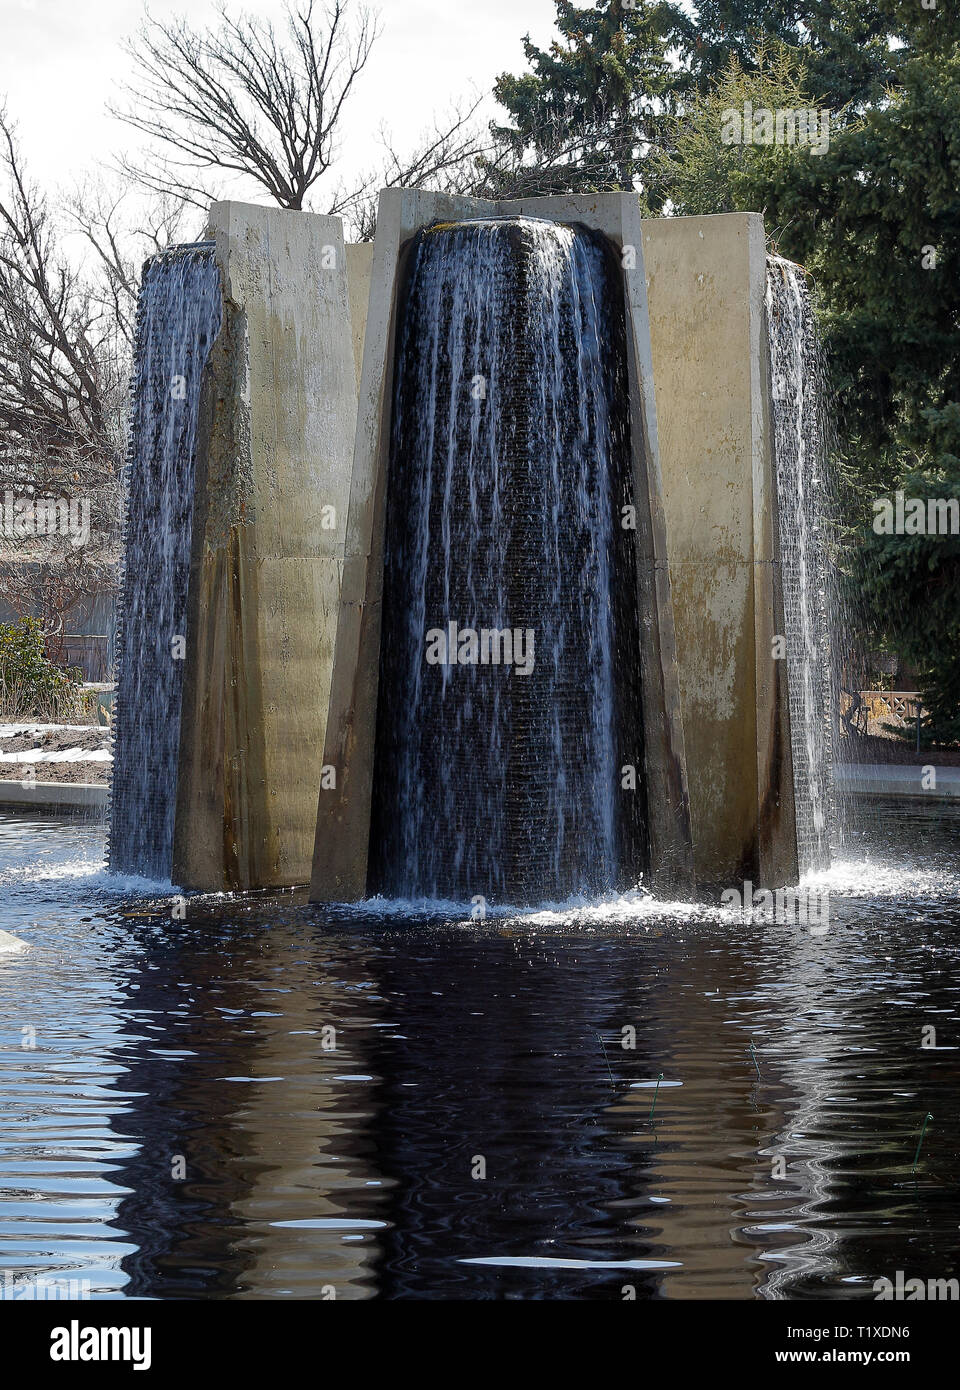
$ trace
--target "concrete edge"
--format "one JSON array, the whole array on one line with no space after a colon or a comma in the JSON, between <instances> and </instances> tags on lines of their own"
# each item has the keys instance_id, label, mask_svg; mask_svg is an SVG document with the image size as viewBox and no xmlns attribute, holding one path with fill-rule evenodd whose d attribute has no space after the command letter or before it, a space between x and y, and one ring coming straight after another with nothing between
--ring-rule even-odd
<instances>
[{"instance_id":1,"label":"concrete edge","mask_svg":"<svg viewBox=\"0 0 960 1390\"><path fill-rule=\"evenodd\" d=\"M899 764L839 764L834 767L835 785L839 793L866 796L902 798L936 801L960 801L960 767L938 767L932 763L936 773L935 786L926 788L922 784L922 767Z\"/></svg>"},{"instance_id":2,"label":"concrete edge","mask_svg":"<svg viewBox=\"0 0 960 1390\"><path fill-rule=\"evenodd\" d=\"M280 888L303 883L310 875L335 646L357 420L357 363L360 329L367 310L366 253L347 254L341 218L228 200L214 203L208 217L223 294L223 326L208 359L198 438L184 680L172 869L174 881L201 890ZM329 504L335 524L327 528L323 513Z\"/></svg>"},{"instance_id":3,"label":"concrete edge","mask_svg":"<svg viewBox=\"0 0 960 1390\"><path fill-rule=\"evenodd\" d=\"M34 786L26 787L19 782L0 779L0 808L13 806L18 807L68 808L72 809L107 808L110 788L106 784L38 783Z\"/></svg>"}]
</instances>

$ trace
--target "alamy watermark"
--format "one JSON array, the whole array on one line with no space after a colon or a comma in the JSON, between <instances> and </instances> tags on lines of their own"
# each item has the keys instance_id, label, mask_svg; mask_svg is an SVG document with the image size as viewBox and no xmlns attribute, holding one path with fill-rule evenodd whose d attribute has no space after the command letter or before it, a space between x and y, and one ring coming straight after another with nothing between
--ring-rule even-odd
<instances>
[{"instance_id":1,"label":"alamy watermark","mask_svg":"<svg viewBox=\"0 0 960 1390\"><path fill-rule=\"evenodd\" d=\"M824 888L804 887L769 889L755 889L751 881L746 879L742 888L726 888L721 895L721 906L739 911L745 921L807 927L812 935L825 935L829 926L829 890Z\"/></svg>"},{"instance_id":2,"label":"alamy watermark","mask_svg":"<svg viewBox=\"0 0 960 1390\"><path fill-rule=\"evenodd\" d=\"M461 628L456 621L450 621L445 628L432 628L427 631L425 658L428 665L461 666L477 665L512 666L514 676L530 676L535 666L535 632L529 628Z\"/></svg>"},{"instance_id":3,"label":"alamy watermark","mask_svg":"<svg viewBox=\"0 0 960 1390\"><path fill-rule=\"evenodd\" d=\"M86 546L90 537L90 500L86 498L16 496L7 488L0 500L0 531L5 538L25 538L57 535L67 537L75 547Z\"/></svg>"},{"instance_id":4,"label":"alamy watermark","mask_svg":"<svg viewBox=\"0 0 960 1390\"><path fill-rule=\"evenodd\" d=\"M152 1327L109 1326L103 1327L80 1325L79 1319L72 1319L68 1325L54 1327L50 1333L50 1360L65 1362L129 1362L134 1371L149 1370L152 1363Z\"/></svg>"},{"instance_id":5,"label":"alamy watermark","mask_svg":"<svg viewBox=\"0 0 960 1390\"><path fill-rule=\"evenodd\" d=\"M0 1282L0 1301L66 1301L89 1300L91 1296L91 1283L89 1279L43 1275L17 1275L8 1270L4 1270Z\"/></svg>"},{"instance_id":6,"label":"alamy watermark","mask_svg":"<svg viewBox=\"0 0 960 1390\"><path fill-rule=\"evenodd\" d=\"M893 1280L882 1277L874 1281L873 1286L877 1301L960 1301L960 1281L956 1278L942 1279L907 1277L902 1270L897 1270Z\"/></svg>"},{"instance_id":7,"label":"alamy watermark","mask_svg":"<svg viewBox=\"0 0 960 1390\"><path fill-rule=\"evenodd\" d=\"M752 101L746 100L742 109L726 108L721 114L721 142L725 145L765 145L808 146L811 154L821 156L829 150L831 112L826 109L754 108Z\"/></svg>"},{"instance_id":8,"label":"alamy watermark","mask_svg":"<svg viewBox=\"0 0 960 1390\"><path fill-rule=\"evenodd\" d=\"M873 531L879 535L960 535L960 501L957 497L947 498L907 498L903 490L896 490L893 499L888 497L880 498L873 502Z\"/></svg>"}]
</instances>

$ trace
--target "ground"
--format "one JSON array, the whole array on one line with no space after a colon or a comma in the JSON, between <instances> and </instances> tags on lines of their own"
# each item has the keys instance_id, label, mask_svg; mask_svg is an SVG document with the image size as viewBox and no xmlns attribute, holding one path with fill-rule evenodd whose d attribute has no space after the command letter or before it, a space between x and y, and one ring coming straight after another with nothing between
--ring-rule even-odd
<instances>
[{"instance_id":1,"label":"ground","mask_svg":"<svg viewBox=\"0 0 960 1390\"><path fill-rule=\"evenodd\" d=\"M109 780L110 758L101 756L110 752L110 730L99 726L76 727L26 726L22 725L0 726L0 780L23 781L26 767L31 767L38 782L106 784ZM76 750L85 755L74 759L62 756ZM30 752L37 754L35 762L22 756ZM18 755L15 762L12 755Z\"/></svg>"}]
</instances>

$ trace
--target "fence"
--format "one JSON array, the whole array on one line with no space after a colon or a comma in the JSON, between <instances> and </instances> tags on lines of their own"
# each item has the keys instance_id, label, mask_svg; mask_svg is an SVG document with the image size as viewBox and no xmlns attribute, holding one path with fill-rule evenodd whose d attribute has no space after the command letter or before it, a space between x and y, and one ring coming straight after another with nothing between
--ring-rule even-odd
<instances>
[{"instance_id":1,"label":"fence","mask_svg":"<svg viewBox=\"0 0 960 1390\"><path fill-rule=\"evenodd\" d=\"M107 635L87 634L68 634L63 637L61 650L56 663L65 668L79 668L83 673L83 680L89 683L105 683L112 679L113 674L110 665L110 643Z\"/></svg>"}]
</instances>

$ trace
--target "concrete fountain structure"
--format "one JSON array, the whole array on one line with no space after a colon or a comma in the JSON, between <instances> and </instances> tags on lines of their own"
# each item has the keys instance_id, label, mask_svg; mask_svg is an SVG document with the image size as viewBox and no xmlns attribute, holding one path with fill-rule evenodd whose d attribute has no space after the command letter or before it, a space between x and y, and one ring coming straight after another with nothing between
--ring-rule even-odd
<instances>
[{"instance_id":1,"label":"concrete fountain structure","mask_svg":"<svg viewBox=\"0 0 960 1390\"><path fill-rule=\"evenodd\" d=\"M215 891L296 884L309 876L340 589L357 398L355 333L349 265L365 258L364 248L345 249L340 219L221 202L212 208L207 242L188 254L202 263L214 312L203 346L167 335L157 345L153 328L184 255L176 250L148 264L141 312L135 418L131 447L110 854L111 867ZM171 514L178 547L143 595L141 577L170 542L163 532ZM153 805L144 794L144 771L158 786Z\"/></svg>"},{"instance_id":2,"label":"concrete fountain structure","mask_svg":"<svg viewBox=\"0 0 960 1390\"><path fill-rule=\"evenodd\" d=\"M423 752L393 747L382 721L401 708L396 646L414 614L418 641L434 627L415 586L393 593L415 555L428 589L464 593L495 607L511 595L515 612L488 612L496 628L523 621L523 582L551 569L550 538L509 521L519 567L494 580L496 544L481 530L504 509L496 411L509 409L515 445L510 466L521 512L530 514L546 486L562 488L564 469L578 470L574 493L580 540L585 585L599 585L597 615L615 608L616 663L603 671L602 642L584 665L583 690L574 690L565 617L555 605L574 563L559 560L540 613L556 676L546 696L519 699L523 678L507 673L476 723L489 684L460 685L472 723L467 731L449 671L423 692L444 758L455 763L469 739L508 737L544 787L571 784L541 820L513 780L508 811L522 827L523 856L546 867L535 885L514 865L526 901L566 895L571 881L549 868L570 854L548 843L551 819L564 822L568 842L588 804L557 728L581 728L597 697L607 703L609 739L610 871L590 892L643 881L662 895L688 897L749 881L767 888L795 883L808 855L794 795L826 797L828 770L795 774L803 670L779 649L800 643L793 579L784 594L780 490L805 467L802 449L783 462L803 411L774 386L772 315L762 220L757 214L641 221L636 198L618 194L488 203L419 191L387 190L381 197L375 246L346 248L338 220L223 203L212 210L210 239L222 293L222 321L203 365L189 493L189 565L183 578L184 659L168 716L177 718L168 872L179 885L204 889L271 887L310 881L313 901L359 900L385 883L403 896L403 875L382 863L401 784L420 789L424 838L442 830L430 809L477 853L493 840L480 795L460 796L458 777L422 772ZM472 386L469 400L444 398L445 453L409 447L411 380L428 368L404 333L434 292L448 316L432 350L450 381ZM155 872L148 820L130 842L138 788L123 772L137 752L121 673L111 865ZM500 320L475 285L477 274L512 288L500 308L515 354L497 378ZM554 375L553 420L581 410L581 425L560 448L545 426L539 383ZM142 665L142 646L171 638L125 616L122 673ZM622 809L632 764L643 799L643 835L634 843ZM140 419L131 468L156 469L155 438ZM632 526L612 530L601 499L608 484L632 513ZM455 495L466 470L475 534L459 531ZM424 497L446 490L443 512L418 511L410 496L430 474ZM464 356L464 322L471 343L487 343L485 364ZM410 884L444 897L437 871ZM555 336L558 370L543 368L548 333ZM430 578L430 554L445 545L446 569ZM444 611L440 618L479 625L486 615ZM132 475L129 532L136 536L137 480ZM473 871L449 875L462 897ZM607 432L597 480L598 421ZM419 551L396 537L418 527ZM400 783L389 767L407 757Z\"/></svg>"}]
</instances>

